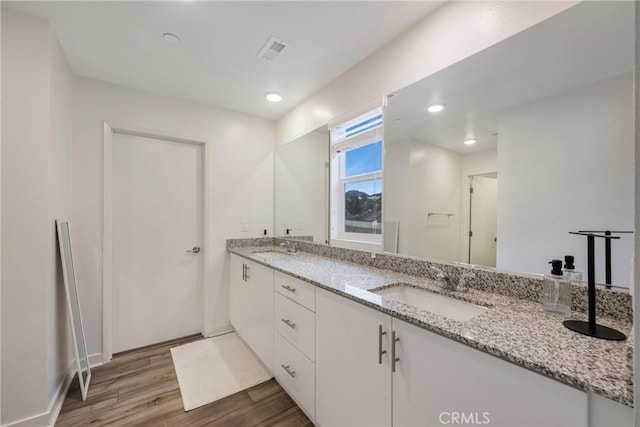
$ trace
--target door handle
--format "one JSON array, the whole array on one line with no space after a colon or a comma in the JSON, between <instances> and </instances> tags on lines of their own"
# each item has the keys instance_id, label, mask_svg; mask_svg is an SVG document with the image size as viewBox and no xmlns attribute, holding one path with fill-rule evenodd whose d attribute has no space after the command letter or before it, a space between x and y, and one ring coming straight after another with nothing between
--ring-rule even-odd
<instances>
[{"instance_id":1,"label":"door handle","mask_svg":"<svg viewBox=\"0 0 640 427\"><path fill-rule=\"evenodd\" d=\"M201 248L197 246L195 246L191 249L186 251L187 252L195 253L199 253L201 250Z\"/></svg>"},{"instance_id":2,"label":"door handle","mask_svg":"<svg viewBox=\"0 0 640 427\"><path fill-rule=\"evenodd\" d=\"M400 341L400 338L396 337L396 332L392 330L392 351L391 355L392 363L392 372L395 373L396 371L396 363L400 361L400 358L396 356L396 342Z\"/></svg>"}]
</instances>

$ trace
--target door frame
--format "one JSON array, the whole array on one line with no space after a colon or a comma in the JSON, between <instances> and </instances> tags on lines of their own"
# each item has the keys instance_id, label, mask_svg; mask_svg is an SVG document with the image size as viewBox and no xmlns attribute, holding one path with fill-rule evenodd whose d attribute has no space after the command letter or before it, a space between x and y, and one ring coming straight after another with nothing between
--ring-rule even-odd
<instances>
[{"instance_id":1,"label":"door frame","mask_svg":"<svg viewBox=\"0 0 640 427\"><path fill-rule=\"evenodd\" d=\"M207 249L213 246L209 244L210 228L209 212L211 211L209 193L209 172L208 168L210 152L205 141L181 136L169 135L163 132L158 132L133 126L111 124L105 121L103 125L103 242L102 261L103 265L102 278L103 315L102 362L106 363L111 360L113 353L113 211L113 135L118 134L143 137L178 143L198 146L201 150L202 174L201 178L202 182L202 218L200 244L204 258L201 263L200 280L199 286L202 298L201 306L202 314L201 333L206 336L210 322L210 293L205 285L210 274Z\"/></svg>"},{"instance_id":2,"label":"door frame","mask_svg":"<svg viewBox=\"0 0 640 427\"><path fill-rule=\"evenodd\" d=\"M470 191L472 183L474 177L481 177L499 173L495 170L486 172L476 173L469 174L465 176L464 187L462 194L461 236L460 255L460 259L465 263L469 263L470 247L470 238L469 234L471 222L471 195Z\"/></svg>"}]
</instances>

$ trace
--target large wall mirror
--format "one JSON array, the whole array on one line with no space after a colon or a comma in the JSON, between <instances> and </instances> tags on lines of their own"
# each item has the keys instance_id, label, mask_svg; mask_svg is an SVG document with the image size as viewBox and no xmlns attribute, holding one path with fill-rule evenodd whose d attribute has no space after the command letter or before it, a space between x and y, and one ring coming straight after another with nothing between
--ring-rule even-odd
<instances>
[{"instance_id":1,"label":"large wall mirror","mask_svg":"<svg viewBox=\"0 0 640 427\"><path fill-rule=\"evenodd\" d=\"M328 206L329 194L328 185L329 135L327 127L324 126L312 132L278 148L275 154L275 235L293 238L304 237L312 237L314 242L321 243L326 243L328 238Z\"/></svg>"},{"instance_id":2,"label":"large wall mirror","mask_svg":"<svg viewBox=\"0 0 640 427\"><path fill-rule=\"evenodd\" d=\"M406 255L487 266L522 273L547 273L549 260L574 254L577 269L586 273L586 241L567 232L581 230L633 230L634 207L633 130L634 2L583 2L485 50L390 95L384 115L384 141L383 234L385 250ZM276 150L275 235L309 235L322 244L328 237L328 132L324 127ZM624 235L613 243L613 285L628 287L633 251L633 235ZM600 241L596 250L597 282L604 283L604 245ZM427 109L434 104L445 105L442 111L431 113ZM476 139L475 144L463 144L467 139Z\"/></svg>"},{"instance_id":3,"label":"large wall mirror","mask_svg":"<svg viewBox=\"0 0 640 427\"><path fill-rule=\"evenodd\" d=\"M585 2L389 96L385 117L384 202L384 222L398 222L398 253L439 260L478 264L516 272L547 273L548 261L569 254L576 257L577 270L586 271L586 241L567 232L581 230L632 230L634 209L633 128L634 2ZM629 282L634 236L624 235L613 243L613 283L624 287ZM604 243L596 249L597 281L604 283ZM445 106L441 111L428 111L434 105Z\"/></svg>"}]
</instances>

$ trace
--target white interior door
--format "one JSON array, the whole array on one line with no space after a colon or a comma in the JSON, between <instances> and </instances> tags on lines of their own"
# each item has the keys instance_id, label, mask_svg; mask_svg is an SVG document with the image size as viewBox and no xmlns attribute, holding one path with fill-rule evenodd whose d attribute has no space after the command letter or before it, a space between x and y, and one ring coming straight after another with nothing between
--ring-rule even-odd
<instances>
[{"instance_id":1,"label":"white interior door","mask_svg":"<svg viewBox=\"0 0 640 427\"><path fill-rule=\"evenodd\" d=\"M201 287L201 254L187 251L201 246L202 226L202 155L200 146L144 137L114 133L113 138L113 352L119 352L200 332L202 328Z\"/></svg>"},{"instance_id":2,"label":"white interior door","mask_svg":"<svg viewBox=\"0 0 640 427\"><path fill-rule=\"evenodd\" d=\"M469 255L469 262L473 264L495 267L496 265L497 221L497 174L489 174L491 175L473 176L471 183L472 187L470 217L470 227L471 231L469 241L470 248Z\"/></svg>"}]
</instances>

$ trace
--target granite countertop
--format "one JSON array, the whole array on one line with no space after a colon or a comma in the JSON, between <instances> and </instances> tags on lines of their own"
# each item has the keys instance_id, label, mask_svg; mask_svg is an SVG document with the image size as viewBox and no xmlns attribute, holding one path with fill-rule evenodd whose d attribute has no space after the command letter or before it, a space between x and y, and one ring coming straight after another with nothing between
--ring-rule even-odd
<instances>
[{"instance_id":1,"label":"granite countertop","mask_svg":"<svg viewBox=\"0 0 640 427\"><path fill-rule=\"evenodd\" d=\"M623 341L607 341L584 336L566 329L562 324L562 318L544 313L541 304L530 301L472 289L467 293L443 291L431 279L371 267L300 251L290 255L283 253L281 248L273 246L233 247L228 251L328 290L395 317L583 390L591 391L627 406L633 406L632 372L627 361L627 343ZM400 283L422 288L490 308L486 312L465 322L457 321L369 292ZM628 323L606 318L598 318L598 323L615 328L629 335L632 326ZM586 319L583 314L575 314L571 318Z\"/></svg>"}]
</instances>

